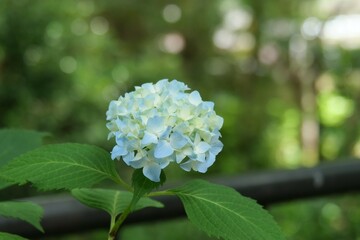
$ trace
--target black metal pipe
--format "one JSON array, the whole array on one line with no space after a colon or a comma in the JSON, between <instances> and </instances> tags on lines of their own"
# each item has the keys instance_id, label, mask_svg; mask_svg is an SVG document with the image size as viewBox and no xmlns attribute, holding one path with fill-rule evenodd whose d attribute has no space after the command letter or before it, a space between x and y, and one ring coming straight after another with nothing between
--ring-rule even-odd
<instances>
[{"instance_id":1,"label":"black metal pipe","mask_svg":"<svg viewBox=\"0 0 360 240\"><path fill-rule=\"evenodd\" d=\"M266 171L231 177L218 178L210 180L211 182L223 184L234 188L242 194L257 200L261 204L265 206L281 202L307 198L360 191L360 160L354 160L340 161L320 165L316 167L290 170ZM38 203L44 207L45 211L42 223L45 230L45 235L40 232L25 222L6 218L0 218L0 231L4 231L18 234L26 237L33 238L44 236L57 235L86 231L90 229L104 228L108 228L109 224L109 216L104 212L84 206L68 195L56 195L58 196L36 197L26 199ZM134 213L130 215L124 224L133 224L143 222L161 221L186 215L180 202L176 197L170 196L156 198L164 203L165 208L161 209L148 208Z\"/></svg>"}]
</instances>

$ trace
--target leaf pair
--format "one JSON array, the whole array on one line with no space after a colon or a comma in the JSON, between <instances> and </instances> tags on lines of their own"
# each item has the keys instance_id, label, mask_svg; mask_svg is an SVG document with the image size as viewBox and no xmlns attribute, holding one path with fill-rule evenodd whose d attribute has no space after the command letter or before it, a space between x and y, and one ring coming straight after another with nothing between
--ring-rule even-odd
<instances>
[{"instance_id":1,"label":"leaf pair","mask_svg":"<svg viewBox=\"0 0 360 240\"><path fill-rule=\"evenodd\" d=\"M129 192L106 189L94 189L85 188L81 189L75 189L71 191L72 195L77 199L84 204L94 208L101 209L109 213L111 217L115 217L124 211L129 205L133 198L133 194ZM138 210L147 207L156 207L160 208L163 207L163 204L159 202L149 198L144 197L140 198L135 207L134 210Z\"/></svg>"}]
</instances>

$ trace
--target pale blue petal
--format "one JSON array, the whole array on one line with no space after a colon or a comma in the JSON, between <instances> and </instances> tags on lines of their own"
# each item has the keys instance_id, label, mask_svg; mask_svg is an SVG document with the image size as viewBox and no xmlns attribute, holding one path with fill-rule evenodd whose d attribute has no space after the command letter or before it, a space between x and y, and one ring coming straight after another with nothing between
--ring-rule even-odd
<instances>
[{"instance_id":1,"label":"pale blue petal","mask_svg":"<svg viewBox=\"0 0 360 240\"><path fill-rule=\"evenodd\" d=\"M196 153L200 153L200 154L204 153L210 149L210 145L207 143L203 141L199 142L195 147L195 149Z\"/></svg>"},{"instance_id":2,"label":"pale blue petal","mask_svg":"<svg viewBox=\"0 0 360 240\"><path fill-rule=\"evenodd\" d=\"M189 98L189 102L194 105L196 106L199 105L202 101L201 97L198 91L194 91L190 93Z\"/></svg>"},{"instance_id":3,"label":"pale blue petal","mask_svg":"<svg viewBox=\"0 0 360 240\"><path fill-rule=\"evenodd\" d=\"M201 163L197 164L197 171L203 173L205 173L210 166L212 166L215 161L215 159L216 159L214 154L210 153L209 153L206 159L206 162Z\"/></svg>"},{"instance_id":4,"label":"pale blue petal","mask_svg":"<svg viewBox=\"0 0 360 240\"><path fill-rule=\"evenodd\" d=\"M164 121L164 119L162 117L156 116L155 117L149 118L147 123L147 127L146 127L148 131L153 133L157 133L161 132L165 130Z\"/></svg>"},{"instance_id":5,"label":"pale blue petal","mask_svg":"<svg viewBox=\"0 0 360 240\"><path fill-rule=\"evenodd\" d=\"M171 146L167 141L159 141L159 142L156 146L155 151L154 149L154 154L155 158L164 158L170 156L172 153L173 155L174 150Z\"/></svg>"},{"instance_id":6,"label":"pale blue petal","mask_svg":"<svg viewBox=\"0 0 360 240\"><path fill-rule=\"evenodd\" d=\"M170 142L171 146L175 149L180 149L184 147L188 142L187 138L183 135L177 132L174 132L170 137Z\"/></svg>"},{"instance_id":7,"label":"pale blue petal","mask_svg":"<svg viewBox=\"0 0 360 240\"><path fill-rule=\"evenodd\" d=\"M201 104L205 107L203 108L212 109L214 108L214 103L210 101L205 101Z\"/></svg>"},{"instance_id":8,"label":"pale blue petal","mask_svg":"<svg viewBox=\"0 0 360 240\"><path fill-rule=\"evenodd\" d=\"M143 168L143 172L144 176L151 180L151 181L158 182L160 181L161 168L158 164L154 163L148 163L150 164L146 164Z\"/></svg>"},{"instance_id":9,"label":"pale blue petal","mask_svg":"<svg viewBox=\"0 0 360 240\"><path fill-rule=\"evenodd\" d=\"M159 81L155 84L155 87L158 92L159 91L163 89L168 83L168 79L163 79Z\"/></svg>"},{"instance_id":10,"label":"pale blue petal","mask_svg":"<svg viewBox=\"0 0 360 240\"><path fill-rule=\"evenodd\" d=\"M128 153L127 149L121 146L116 145L113 149L111 153L111 157L114 161L115 158L120 158L118 157L123 156L127 154Z\"/></svg>"},{"instance_id":11,"label":"pale blue petal","mask_svg":"<svg viewBox=\"0 0 360 240\"><path fill-rule=\"evenodd\" d=\"M124 155L123 160L127 165L130 165L130 162L133 161L134 157L134 152L132 152L128 153L125 157Z\"/></svg>"},{"instance_id":12,"label":"pale blue petal","mask_svg":"<svg viewBox=\"0 0 360 240\"><path fill-rule=\"evenodd\" d=\"M126 144L127 140L128 139L122 136L123 135L116 134L116 136L115 140L118 146L120 146L124 147Z\"/></svg>"},{"instance_id":13,"label":"pale blue petal","mask_svg":"<svg viewBox=\"0 0 360 240\"><path fill-rule=\"evenodd\" d=\"M138 160L134 160L129 162L130 166L136 169L138 169L144 167L146 164L147 160L144 156L144 158L142 158Z\"/></svg>"},{"instance_id":14,"label":"pale blue petal","mask_svg":"<svg viewBox=\"0 0 360 240\"><path fill-rule=\"evenodd\" d=\"M155 143L155 145L158 141L157 136L153 134L146 131L145 130L144 136L141 142L141 145L144 146L148 146L150 144Z\"/></svg>"},{"instance_id":15,"label":"pale blue petal","mask_svg":"<svg viewBox=\"0 0 360 240\"><path fill-rule=\"evenodd\" d=\"M126 124L122 121L120 119L116 119L115 121L117 128L121 130L122 129L126 127Z\"/></svg>"},{"instance_id":16,"label":"pale blue petal","mask_svg":"<svg viewBox=\"0 0 360 240\"><path fill-rule=\"evenodd\" d=\"M208 166L208 167L212 166L216 159L215 155L211 153L209 153L206 159L206 163Z\"/></svg>"},{"instance_id":17,"label":"pale blue petal","mask_svg":"<svg viewBox=\"0 0 360 240\"><path fill-rule=\"evenodd\" d=\"M207 171L208 167L206 163L199 163L199 165L198 163L196 167L197 169L195 170L201 173L205 173Z\"/></svg>"},{"instance_id":18,"label":"pale blue petal","mask_svg":"<svg viewBox=\"0 0 360 240\"><path fill-rule=\"evenodd\" d=\"M180 167L184 170L188 172L191 170L193 163L190 159L189 161L188 161L184 163L180 164Z\"/></svg>"},{"instance_id":19,"label":"pale blue petal","mask_svg":"<svg viewBox=\"0 0 360 240\"><path fill-rule=\"evenodd\" d=\"M164 130L159 137L161 139L167 139L169 136L171 132L172 128L170 127L168 127L165 129Z\"/></svg>"},{"instance_id":20,"label":"pale blue petal","mask_svg":"<svg viewBox=\"0 0 360 240\"><path fill-rule=\"evenodd\" d=\"M179 124L173 128L173 131L182 132L186 132L188 130L189 126L189 122L185 121L187 122L183 122Z\"/></svg>"},{"instance_id":21,"label":"pale blue petal","mask_svg":"<svg viewBox=\"0 0 360 240\"><path fill-rule=\"evenodd\" d=\"M203 162L207 161L206 160L206 157L204 153L200 154L197 154L196 157L196 161Z\"/></svg>"},{"instance_id":22,"label":"pale blue petal","mask_svg":"<svg viewBox=\"0 0 360 240\"><path fill-rule=\"evenodd\" d=\"M215 142L215 143L211 145L211 147L209 151L210 152L215 155L216 155L221 152L221 151L223 148L223 143L220 141L219 141Z\"/></svg>"},{"instance_id":23,"label":"pale blue petal","mask_svg":"<svg viewBox=\"0 0 360 240\"><path fill-rule=\"evenodd\" d=\"M160 166L161 169L163 169L168 166L172 159L170 158L163 158L161 159L155 159L156 163Z\"/></svg>"}]
</instances>

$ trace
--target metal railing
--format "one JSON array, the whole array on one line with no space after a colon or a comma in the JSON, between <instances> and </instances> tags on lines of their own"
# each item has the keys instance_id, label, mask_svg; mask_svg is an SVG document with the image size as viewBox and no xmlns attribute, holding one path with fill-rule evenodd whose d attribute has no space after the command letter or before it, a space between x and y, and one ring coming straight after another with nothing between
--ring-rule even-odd
<instances>
[{"instance_id":1,"label":"metal railing","mask_svg":"<svg viewBox=\"0 0 360 240\"><path fill-rule=\"evenodd\" d=\"M326 196L336 194L342 194L350 192L359 192L360 188L360 161L355 159L350 159L343 161L338 161L324 164L311 168L304 168L293 170L286 170L266 171L253 173L232 177L227 177L214 179L210 179L211 182L223 184L234 188L242 194L257 200L261 204L265 206L281 202L312 197ZM36 197L25 199L38 203L44 207L44 215L42 223L46 234L43 234L25 222L12 219L0 218L0 231L4 231L17 234L31 238L35 238L43 236L60 235L100 228L108 228L109 224L109 217L107 213L84 206L68 195L54 195L56 196ZM147 208L130 215L124 224L134 224L144 222L160 221L184 216L185 214L181 203L175 196L157 197L156 199L164 203L165 207L161 209Z\"/></svg>"}]
</instances>

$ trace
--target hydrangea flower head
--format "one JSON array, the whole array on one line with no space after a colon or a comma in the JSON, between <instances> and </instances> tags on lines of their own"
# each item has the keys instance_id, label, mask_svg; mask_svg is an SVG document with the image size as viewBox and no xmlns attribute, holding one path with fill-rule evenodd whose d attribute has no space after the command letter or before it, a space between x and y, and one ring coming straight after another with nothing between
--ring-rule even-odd
<instances>
[{"instance_id":1,"label":"hydrangea flower head","mask_svg":"<svg viewBox=\"0 0 360 240\"><path fill-rule=\"evenodd\" d=\"M155 83L145 83L139 87L135 87L135 91L126 94L115 101L111 101L106 115L108 120L107 127L110 131L108 138L115 138L116 144L112 150L111 159L121 159L128 165L137 169L142 167L144 176L155 182L160 181L160 171L171 163L177 164L186 171L194 170L203 173L215 162L216 155L222 150L223 145L219 139L221 135L219 131L223 123L223 118L215 114L213 102L203 101L198 91L187 92L189 88L183 83L176 80L169 81L165 79Z\"/></svg>"}]
</instances>

